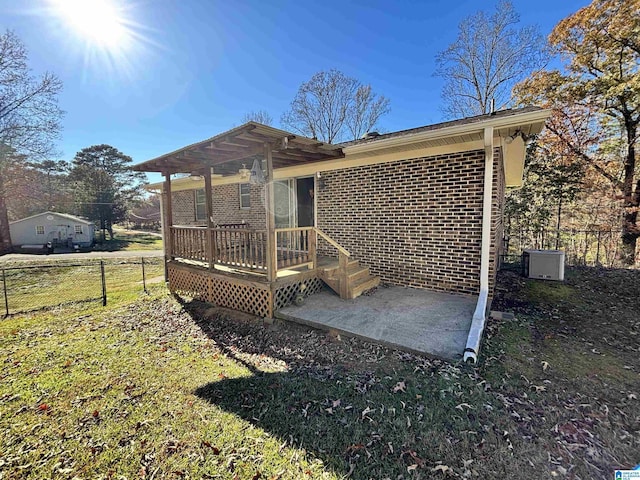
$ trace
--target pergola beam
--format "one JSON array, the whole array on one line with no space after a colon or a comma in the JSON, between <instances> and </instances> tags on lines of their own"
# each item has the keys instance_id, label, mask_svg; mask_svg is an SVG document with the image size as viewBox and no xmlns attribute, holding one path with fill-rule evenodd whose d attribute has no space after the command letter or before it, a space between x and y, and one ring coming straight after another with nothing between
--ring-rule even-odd
<instances>
[{"instance_id":1,"label":"pergola beam","mask_svg":"<svg viewBox=\"0 0 640 480\"><path fill-rule=\"evenodd\" d=\"M274 169L304 163L344 157L341 148L319 142L315 140L297 136L288 132L252 122L202 142L196 143L136 166L135 171L156 171L172 173L187 173L199 171L214 166L217 174L234 175L241 166L238 162L251 163L254 157L259 155L264 159L265 145L269 145Z\"/></svg>"}]
</instances>

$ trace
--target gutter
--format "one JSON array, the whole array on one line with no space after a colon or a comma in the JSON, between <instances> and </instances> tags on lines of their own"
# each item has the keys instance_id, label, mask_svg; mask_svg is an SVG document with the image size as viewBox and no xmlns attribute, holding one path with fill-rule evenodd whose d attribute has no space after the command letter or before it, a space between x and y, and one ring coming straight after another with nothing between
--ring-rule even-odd
<instances>
[{"instance_id":1,"label":"gutter","mask_svg":"<svg viewBox=\"0 0 640 480\"><path fill-rule=\"evenodd\" d=\"M487 129L501 128L499 129L518 127L525 124L545 122L550 115L550 110L546 109L534 110L536 111L514 114L507 117L492 118L478 122L469 123L431 130L384 139L379 139L369 142L343 147L343 153L351 155L395 147L396 146L405 146L408 144L440 139L458 135L467 135L475 133L486 133Z\"/></svg>"},{"instance_id":2,"label":"gutter","mask_svg":"<svg viewBox=\"0 0 640 480\"><path fill-rule=\"evenodd\" d=\"M485 327L489 286L489 262L491 239L491 223L494 150L493 137L493 127L489 126L484 129L485 160L483 202L482 235L480 271L480 290L469 333L463 358L464 362L476 363L479 353L482 336Z\"/></svg>"}]
</instances>

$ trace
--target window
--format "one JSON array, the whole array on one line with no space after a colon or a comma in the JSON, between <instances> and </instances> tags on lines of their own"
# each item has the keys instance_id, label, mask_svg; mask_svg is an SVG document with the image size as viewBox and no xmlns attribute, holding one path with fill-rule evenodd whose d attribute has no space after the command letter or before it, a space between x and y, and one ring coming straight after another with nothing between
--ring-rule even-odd
<instances>
[{"instance_id":1,"label":"window","mask_svg":"<svg viewBox=\"0 0 640 480\"><path fill-rule=\"evenodd\" d=\"M75 225L75 234L83 234L82 225Z\"/></svg>"},{"instance_id":2,"label":"window","mask_svg":"<svg viewBox=\"0 0 640 480\"><path fill-rule=\"evenodd\" d=\"M204 189L199 189L195 191L195 217L196 221L206 221L206 195Z\"/></svg>"},{"instance_id":3,"label":"window","mask_svg":"<svg viewBox=\"0 0 640 480\"><path fill-rule=\"evenodd\" d=\"M37 226L36 227L36 234L39 235L44 235L45 231L44 230L44 226L40 225L39 225Z\"/></svg>"},{"instance_id":4,"label":"window","mask_svg":"<svg viewBox=\"0 0 640 480\"><path fill-rule=\"evenodd\" d=\"M243 209L250 209L250 183L239 184L239 188L240 208Z\"/></svg>"}]
</instances>

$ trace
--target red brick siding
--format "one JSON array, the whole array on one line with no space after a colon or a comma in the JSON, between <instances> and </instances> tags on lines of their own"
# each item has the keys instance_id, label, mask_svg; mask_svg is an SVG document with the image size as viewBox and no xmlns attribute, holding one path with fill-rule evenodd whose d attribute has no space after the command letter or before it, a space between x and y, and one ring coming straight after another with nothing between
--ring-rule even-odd
<instances>
[{"instance_id":1,"label":"red brick siding","mask_svg":"<svg viewBox=\"0 0 640 480\"><path fill-rule=\"evenodd\" d=\"M484 151L480 150L441 156L397 161L388 163L322 172L323 187L316 190L318 226L351 252L353 256L388 283L406 286L466 294L477 294L479 290L479 273L481 242ZM240 210L238 184L213 186L213 223L239 223L245 221L255 228L265 228L264 186L251 186L251 210ZM505 185L501 151L497 148L494 160L490 278L491 296L502 247L504 195ZM174 224L195 225L194 191L173 192ZM321 252L335 255L334 250L320 243Z\"/></svg>"},{"instance_id":2,"label":"red brick siding","mask_svg":"<svg viewBox=\"0 0 640 480\"><path fill-rule=\"evenodd\" d=\"M478 294L479 288L484 162L484 150L479 150L435 157L413 159L360 167L322 172L325 187L318 192L318 226L346 248L384 282L400 285L466 294Z\"/></svg>"},{"instance_id":3,"label":"red brick siding","mask_svg":"<svg viewBox=\"0 0 640 480\"><path fill-rule=\"evenodd\" d=\"M250 191L251 195L251 207L247 209L240 209L239 184L231 184L227 185L214 185L212 189L213 219L214 224L247 223L253 228L262 229L266 228L266 219L264 203L264 187L260 185L251 185ZM202 225L207 222L197 222L195 218L195 190L172 192L173 225Z\"/></svg>"}]
</instances>

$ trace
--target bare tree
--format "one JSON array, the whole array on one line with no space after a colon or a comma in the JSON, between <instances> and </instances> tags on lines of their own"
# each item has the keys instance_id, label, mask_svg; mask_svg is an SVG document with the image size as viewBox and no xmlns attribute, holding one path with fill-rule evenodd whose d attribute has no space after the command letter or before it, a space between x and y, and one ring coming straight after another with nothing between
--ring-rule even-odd
<instances>
[{"instance_id":1,"label":"bare tree","mask_svg":"<svg viewBox=\"0 0 640 480\"><path fill-rule=\"evenodd\" d=\"M273 124L273 119L267 111L263 110L256 111L252 111L244 115L242 122L245 123L252 121L255 122L270 126Z\"/></svg>"},{"instance_id":2,"label":"bare tree","mask_svg":"<svg viewBox=\"0 0 640 480\"><path fill-rule=\"evenodd\" d=\"M27 63L27 51L18 37L11 31L6 31L0 38L0 254L11 249L11 244L3 180L8 167L15 161L24 161L26 155L32 158L42 158L52 151L53 141L59 132L62 113L57 104L57 96L63 86L55 75L47 72L37 79L32 76Z\"/></svg>"},{"instance_id":3,"label":"bare tree","mask_svg":"<svg viewBox=\"0 0 640 480\"><path fill-rule=\"evenodd\" d=\"M346 125L353 139L361 138L363 134L373 130L379 118L390 111L389 105L390 101L384 96L378 96L372 92L371 85L360 85L356 91L353 101L353 106L348 111L346 121Z\"/></svg>"},{"instance_id":4,"label":"bare tree","mask_svg":"<svg viewBox=\"0 0 640 480\"><path fill-rule=\"evenodd\" d=\"M496 11L491 15L481 11L463 20L460 25L457 40L436 56L437 69L435 74L445 79L442 95L444 102L443 111L450 119L489 113L493 99L500 109L511 104L513 85L523 80L532 72L542 67L547 63L548 55L544 46L546 42L536 26L515 27L521 20L510 1L500 1L496 7Z\"/></svg>"},{"instance_id":5,"label":"bare tree","mask_svg":"<svg viewBox=\"0 0 640 480\"><path fill-rule=\"evenodd\" d=\"M389 111L389 100L372 92L370 85L363 85L356 79L348 76L337 70L333 69L327 72L318 72L309 81L302 84L291 104L290 110L282 116L281 122L284 126L310 137L316 138L322 141L331 143L343 140L347 137L358 138L361 134L374 127L380 117Z\"/></svg>"}]
</instances>

